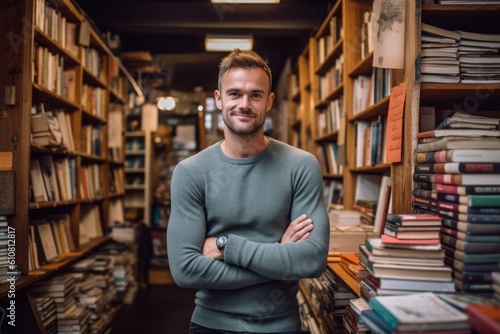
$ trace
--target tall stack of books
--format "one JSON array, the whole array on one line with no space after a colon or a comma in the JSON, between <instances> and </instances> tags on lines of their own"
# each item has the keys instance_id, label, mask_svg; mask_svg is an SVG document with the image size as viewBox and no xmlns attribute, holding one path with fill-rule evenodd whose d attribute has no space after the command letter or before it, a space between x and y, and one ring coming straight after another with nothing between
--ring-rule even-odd
<instances>
[{"instance_id":1,"label":"tall stack of books","mask_svg":"<svg viewBox=\"0 0 500 334\"><path fill-rule=\"evenodd\" d=\"M361 296L368 301L375 295L399 295L427 291L446 293L451 293L455 291L451 268L445 264L445 253L441 246L439 236L428 238L418 238L418 233L426 234L425 227L440 227L441 219L435 215L427 214L413 214L401 215L389 214L386 223L399 221L399 227L413 227L414 238L405 239L383 234L378 238L368 238L364 245L359 245L361 263L365 266L368 272L366 277L362 278L360 288ZM440 231L430 231L436 233Z\"/></svg>"},{"instance_id":2,"label":"tall stack of books","mask_svg":"<svg viewBox=\"0 0 500 334\"><path fill-rule=\"evenodd\" d=\"M491 272L498 269L500 258L500 225L496 224L500 219L500 133L498 126L500 119L456 113L452 116L447 118L433 131L422 132L417 135L419 141L415 158L416 163L414 176L413 203L414 212L436 214L443 219L440 235L441 243L446 255L446 263L454 269L455 282L457 291L476 293L492 293Z\"/></svg>"},{"instance_id":3,"label":"tall stack of books","mask_svg":"<svg viewBox=\"0 0 500 334\"><path fill-rule=\"evenodd\" d=\"M57 332L78 332L85 333L89 328L88 323L89 315L90 315L86 309L77 305L75 295L75 279L71 274L66 273L57 275L49 279L39 281L33 284L30 288L31 293L33 294L34 298L50 298L54 300L56 306Z\"/></svg>"},{"instance_id":4,"label":"tall stack of books","mask_svg":"<svg viewBox=\"0 0 500 334\"><path fill-rule=\"evenodd\" d=\"M54 300L48 297L38 297L34 299L35 303L41 320L45 329L46 333L51 334L56 334L57 332L56 306Z\"/></svg>"}]
</instances>

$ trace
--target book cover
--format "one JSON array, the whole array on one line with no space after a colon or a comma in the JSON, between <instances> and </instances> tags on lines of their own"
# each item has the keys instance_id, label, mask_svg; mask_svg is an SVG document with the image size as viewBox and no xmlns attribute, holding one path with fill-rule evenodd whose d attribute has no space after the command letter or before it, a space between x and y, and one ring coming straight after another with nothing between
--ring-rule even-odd
<instances>
[{"instance_id":1,"label":"book cover","mask_svg":"<svg viewBox=\"0 0 500 334\"><path fill-rule=\"evenodd\" d=\"M463 173L458 174L423 174L426 175L434 175L434 182L439 184L462 185L500 185L500 174L473 173Z\"/></svg>"},{"instance_id":2,"label":"book cover","mask_svg":"<svg viewBox=\"0 0 500 334\"><path fill-rule=\"evenodd\" d=\"M428 292L399 296L375 296L369 299L369 304L376 313L389 325L392 330L403 331L413 331L420 330L424 331L433 330L441 330L468 329L470 326L467 321L467 315L440 299L435 293Z\"/></svg>"},{"instance_id":3,"label":"book cover","mask_svg":"<svg viewBox=\"0 0 500 334\"><path fill-rule=\"evenodd\" d=\"M495 253L500 252L500 243L479 242L475 242L463 240L458 239L446 234L441 234L440 236L442 244L449 246L449 247L469 254L476 253L480 254L485 253Z\"/></svg>"},{"instance_id":4,"label":"book cover","mask_svg":"<svg viewBox=\"0 0 500 334\"><path fill-rule=\"evenodd\" d=\"M435 189L437 193L443 193L459 195L472 195L470 194L479 195L483 195L500 194L500 186L482 185L474 185L462 186L442 184L435 184Z\"/></svg>"},{"instance_id":5,"label":"book cover","mask_svg":"<svg viewBox=\"0 0 500 334\"><path fill-rule=\"evenodd\" d=\"M500 137L500 131L498 130L471 129L437 129L429 131L421 132L416 134L417 139L425 138L440 137L456 136L467 137Z\"/></svg>"},{"instance_id":6,"label":"book cover","mask_svg":"<svg viewBox=\"0 0 500 334\"><path fill-rule=\"evenodd\" d=\"M371 273L377 277L394 278L403 279L401 278L420 280L435 280L448 281L452 279L452 269L447 266L426 266L404 265L393 264L377 263L372 263Z\"/></svg>"},{"instance_id":7,"label":"book cover","mask_svg":"<svg viewBox=\"0 0 500 334\"><path fill-rule=\"evenodd\" d=\"M460 261L464 263L482 264L487 263L496 263L500 262L500 252L494 253L469 253L461 251L443 244L441 246L445 252L445 256L451 259Z\"/></svg>"},{"instance_id":8,"label":"book cover","mask_svg":"<svg viewBox=\"0 0 500 334\"><path fill-rule=\"evenodd\" d=\"M451 150L444 150L425 152L417 152L415 155L415 162L420 163L436 163L459 162L471 162L475 163L490 162L500 162L500 150L490 149L453 149Z\"/></svg>"},{"instance_id":9,"label":"book cover","mask_svg":"<svg viewBox=\"0 0 500 334\"><path fill-rule=\"evenodd\" d=\"M496 208L500 207L500 195L461 195L442 193L436 193L436 198L438 201L442 201L451 203L455 203L467 206L469 211L472 208Z\"/></svg>"},{"instance_id":10,"label":"book cover","mask_svg":"<svg viewBox=\"0 0 500 334\"><path fill-rule=\"evenodd\" d=\"M440 209L453 211L458 213L469 214L467 213L480 214L500 214L500 206L494 207L481 207L483 206L470 207L465 204L456 203L445 201L441 201L437 200L437 208Z\"/></svg>"},{"instance_id":11,"label":"book cover","mask_svg":"<svg viewBox=\"0 0 500 334\"><path fill-rule=\"evenodd\" d=\"M461 162L450 162L448 163L420 163L415 165L415 173L430 174L435 174L442 173L440 174L465 173L500 173L500 163L489 163L485 162L483 163Z\"/></svg>"},{"instance_id":12,"label":"book cover","mask_svg":"<svg viewBox=\"0 0 500 334\"><path fill-rule=\"evenodd\" d=\"M399 239L386 234L381 234L380 238L383 244L411 244L416 245L414 244L423 245L435 245L440 244L440 239L438 238L424 239Z\"/></svg>"},{"instance_id":13,"label":"book cover","mask_svg":"<svg viewBox=\"0 0 500 334\"><path fill-rule=\"evenodd\" d=\"M477 234L466 232L461 231L457 229L449 228L443 225L440 230L442 234L443 233L450 236L460 240L471 242L479 242L496 243L496 242L500 243L500 231L493 231L492 234Z\"/></svg>"},{"instance_id":14,"label":"book cover","mask_svg":"<svg viewBox=\"0 0 500 334\"><path fill-rule=\"evenodd\" d=\"M448 228L459 232L466 233L471 236L474 235L478 235L499 234L500 232L500 224L472 224L452 219L443 219L443 228Z\"/></svg>"},{"instance_id":15,"label":"book cover","mask_svg":"<svg viewBox=\"0 0 500 334\"><path fill-rule=\"evenodd\" d=\"M403 226L440 226L442 220L439 216L430 214L387 214L386 221L396 225Z\"/></svg>"}]
</instances>

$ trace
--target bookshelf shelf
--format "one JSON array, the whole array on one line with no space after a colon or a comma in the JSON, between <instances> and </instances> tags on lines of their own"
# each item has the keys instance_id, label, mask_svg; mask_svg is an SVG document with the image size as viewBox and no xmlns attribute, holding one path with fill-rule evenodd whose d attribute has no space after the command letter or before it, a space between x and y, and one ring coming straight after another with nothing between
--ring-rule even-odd
<instances>
[{"instance_id":1,"label":"bookshelf shelf","mask_svg":"<svg viewBox=\"0 0 500 334\"><path fill-rule=\"evenodd\" d=\"M113 125L108 124L111 109L123 114L117 118L122 121L127 107L124 97L130 94L142 94L131 76L90 25L85 15L76 8L71 0L58 0L51 2L22 0L11 4L0 12L0 33L4 36L18 36L22 42L0 53L0 99L4 101L5 87L12 85L16 88L16 102L7 107L9 115L0 122L0 152L12 155L10 163L15 179L14 215L7 215L8 225L16 230L16 264L22 276L16 282L16 292L26 301L19 309L19 316L37 320L36 308L26 288L87 255L93 250L112 239L107 235L109 220L116 221L108 212L111 201L118 202L124 199L123 191L110 190L109 175L123 168L123 130L111 139L107 135ZM57 246L56 254L64 261L53 263L43 255L48 250L41 248L35 252L37 241L43 238L53 238ZM84 25L89 28L90 47L95 49L99 55L92 64L84 53L85 33ZM92 210L95 235L90 234L83 223L87 209ZM90 88L100 89L98 109L88 104L94 97L83 93ZM9 285L1 285L0 296L4 297ZM32 327L43 333L43 325L33 323ZM71 240L71 247L62 246L61 241ZM84 192L90 185L94 192ZM83 137L92 131L93 137ZM95 147L87 151L88 143ZM110 58L115 61L113 69ZM52 233L47 233L47 225Z\"/></svg>"}]
</instances>

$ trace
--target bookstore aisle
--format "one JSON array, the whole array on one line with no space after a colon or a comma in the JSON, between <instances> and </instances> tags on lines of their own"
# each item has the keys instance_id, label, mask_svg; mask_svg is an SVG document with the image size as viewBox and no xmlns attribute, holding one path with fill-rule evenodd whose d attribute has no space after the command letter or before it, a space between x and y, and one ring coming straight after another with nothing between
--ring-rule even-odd
<instances>
[{"instance_id":1,"label":"bookstore aisle","mask_svg":"<svg viewBox=\"0 0 500 334\"><path fill-rule=\"evenodd\" d=\"M194 309L195 290L182 288L178 287L175 283L164 285L151 285L146 288L139 290L133 303L129 305L124 305L116 315L111 324L112 330L111 334L154 333L183 334L187 333L191 314Z\"/></svg>"}]
</instances>

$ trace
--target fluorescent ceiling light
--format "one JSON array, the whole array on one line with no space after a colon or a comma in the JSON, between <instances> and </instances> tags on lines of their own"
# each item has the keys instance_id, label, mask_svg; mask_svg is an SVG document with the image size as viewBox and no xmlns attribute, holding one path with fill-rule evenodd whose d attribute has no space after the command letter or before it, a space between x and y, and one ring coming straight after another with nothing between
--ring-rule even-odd
<instances>
[{"instance_id":1,"label":"fluorescent ceiling light","mask_svg":"<svg viewBox=\"0 0 500 334\"><path fill-rule=\"evenodd\" d=\"M238 47L241 50L252 50L253 44L253 36L234 36L210 35L205 36L205 51L231 51Z\"/></svg>"},{"instance_id":2,"label":"fluorescent ceiling light","mask_svg":"<svg viewBox=\"0 0 500 334\"><path fill-rule=\"evenodd\" d=\"M219 3L228 3L247 4L277 4L281 1L279 0L211 0L211 2L216 4Z\"/></svg>"}]
</instances>

